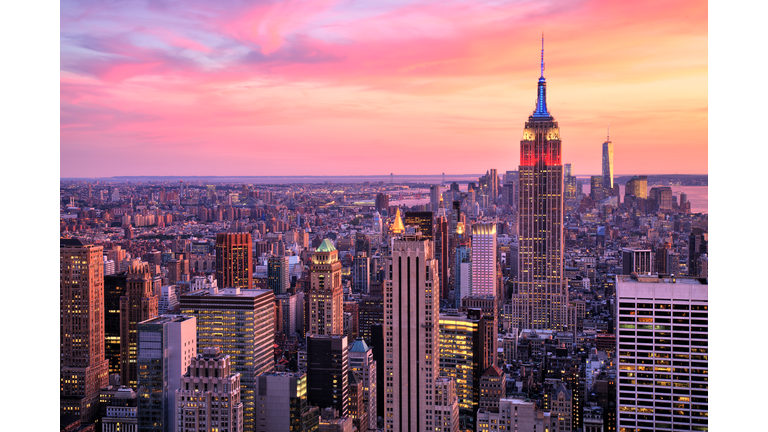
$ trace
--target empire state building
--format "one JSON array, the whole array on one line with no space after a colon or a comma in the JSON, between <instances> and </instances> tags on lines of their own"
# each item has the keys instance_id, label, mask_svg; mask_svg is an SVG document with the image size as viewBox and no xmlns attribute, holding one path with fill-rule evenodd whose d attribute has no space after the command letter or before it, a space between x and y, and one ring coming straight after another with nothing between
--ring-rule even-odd
<instances>
[{"instance_id":1,"label":"empire state building","mask_svg":"<svg viewBox=\"0 0 768 432\"><path fill-rule=\"evenodd\" d=\"M513 326L519 329L537 329L562 330L567 324L567 310L568 298L566 285L563 275L563 168L561 160L561 138L558 124L548 110L546 103L546 81L544 77L544 51L542 37L541 76L538 81L537 101L535 109L526 122L520 146L518 221L519 247L518 268L518 284L512 296L513 310Z\"/></svg>"}]
</instances>

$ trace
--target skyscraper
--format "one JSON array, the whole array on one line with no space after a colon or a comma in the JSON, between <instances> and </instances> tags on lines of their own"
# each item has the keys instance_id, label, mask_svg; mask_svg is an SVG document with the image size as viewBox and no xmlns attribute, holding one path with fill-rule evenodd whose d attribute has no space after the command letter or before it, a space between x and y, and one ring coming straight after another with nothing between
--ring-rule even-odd
<instances>
[{"instance_id":1,"label":"skyscraper","mask_svg":"<svg viewBox=\"0 0 768 432\"><path fill-rule=\"evenodd\" d=\"M385 431L417 430L421 431L434 430L437 425L435 417L436 391L435 382L439 374L438 353L439 285L437 272L438 268L432 242L424 239L411 228L402 236L393 240L385 285L385 388Z\"/></svg>"},{"instance_id":2,"label":"skyscraper","mask_svg":"<svg viewBox=\"0 0 768 432\"><path fill-rule=\"evenodd\" d=\"M640 430L645 429L657 431L686 430L708 430L708 285L695 278L660 278L656 275L642 277L617 276L616 294L618 333L616 340L619 375L618 391L616 395L617 410L620 414L615 430Z\"/></svg>"},{"instance_id":3,"label":"skyscraper","mask_svg":"<svg viewBox=\"0 0 768 432\"><path fill-rule=\"evenodd\" d=\"M109 361L105 356L104 311L103 247L85 244L76 239L60 239L60 411L62 415L71 413L79 416L83 423L93 422L98 414L99 389L107 385Z\"/></svg>"},{"instance_id":4,"label":"skyscraper","mask_svg":"<svg viewBox=\"0 0 768 432\"><path fill-rule=\"evenodd\" d=\"M343 290L341 284L341 276L342 264L338 258L338 252L329 239L324 239L313 255L310 264L309 323L309 329L308 334L329 335L343 335Z\"/></svg>"},{"instance_id":5,"label":"skyscraper","mask_svg":"<svg viewBox=\"0 0 768 432\"><path fill-rule=\"evenodd\" d=\"M471 270L471 296L489 296L498 297L496 272L497 256L497 240L496 223L490 223L486 224L481 223L472 225Z\"/></svg>"},{"instance_id":6,"label":"skyscraper","mask_svg":"<svg viewBox=\"0 0 768 432\"><path fill-rule=\"evenodd\" d=\"M563 278L563 169L561 159L561 143L559 126L546 107L546 81L544 77L543 42L542 37L541 76L538 81L538 95L536 108L526 123L520 146L519 189L519 266L518 287L512 297L513 305L513 327L536 329L560 329L566 325L567 287Z\"/></svg>"},{"instance_id":7,"label":"skyscraper","mask_svg":"<svg viewBox=\"0 0 768 432\"><path fill-rule=\"evenodd\" d=\"M137 359L138 369L138 429L142 431L173 432L178 430L176 403L176 390L180 389L182 376L186 373L191 360L197 353L196 321L194 317L179 315L162 315L139 323L137 329L139 342Z\"/></svg>"},{"instance_id":8,"label":"skyscraper","mask_svg":"<svg viewBox=\"0 0 768 432\"><path fill-rule=\"evenodd\" d=\"M208 347L218 346L222 348L222 353L230 355L231 363L235 371L240 373L241 394L240 398L243 404L243 431L252 432L255 428L256 378L259 374L274 371L275 315L275 304L274 295L271 290L242 290L235 288L218 289L213 287L209 290L199 290L181 296L181 310L183 314L194 316L197 321L197 335L198 351Z\"/></svg>"},{"instance_id":9,"label":"skyscraper","mask_svg":"<svg viewBox=\"0 0 768 432\"><path fill-rule=\"evenodd\" d=\"M230 356L221 353L220 347L208 347L192 359L187 372L181 379L180 388L175 391L176 411L172 419L177 422L177 432L204 432L215 430L222 432L243 432L243 405L240 399L240 374L235 372L231 365Z\"/></svg>"},{"instance_id":10,"label":"skyscraper","mask_svg":"<svg viewBox=\"0 0 768 432\"><path fill-rule=\"evenodd\" d=\"M121 370L120 374L122 384L130 387L137 388L137 327L138 323L158 316L159 296L153 293L153 279L148 264L137 260L132 262L128 270L125 295L120 298L120 354Z\"/></svg>"},{"instance_id":11,"label":"skyscraper","mask_svg":"<svg viewBox=\"0 0 768 432\"><path fill-rule=\"evenodd\" d=\"M365 410L367 414L368 424L363 426L362 430L375 430L377 422L377 392L378 388L377 377L377 363L373 357L373 349L366 344L362 337L358 337L353 343L349 351L349 370L363 383L364 389L364 398Z\"/></svg>"},{"instance_id":12,"label":"skyscraper","mask_svg":"<svg viewBox=\"0 0 768 432\"><path fill-rule=\"evenodd\" d=\"M287 293L289 286L290 288L289 269L289 258L286 256L271 256L268 260L268 285L270 289L272 289L275 295L281 295Z\"/></svg>"},{"instance_id":13,"label":"skyscraper","mask_svg":"<svg viewBox=\"0 0 768 432\"><path fill-rule=\"evenodd\" d=\"M602 176L603 178L602 183L604 190L611 191L614 186L614 149L613 144L610 139L608 134L606 141L602 144Z\"/></svg>"},{"instance_id":14,"label":"skyscraper","mask_svg":"<svg viewBox=\"0 0 768 432\"><path fill-rule=\"evenodd\" d=\"M331 407L339 411L339 416L347 416L349 408L349 350L348 339L346 335L320 335L314 334L307 337L307 372L308 378L307 385L309 402L321 408Z\"/></svg>"},{"instance_id":15,"label":"skyscraper","mask_svg":"<svg viewBox=\"0 0 768 432\"><path fill-rule=\"evenodd\" d=\"M252 255L252 239L250 233L217 233L216 238L215 250L216 252L216 277L218 286L222 288L236 287L244 289L252 289L253 285L252 274L253 270Z\"/></svg>"}]
</instances>

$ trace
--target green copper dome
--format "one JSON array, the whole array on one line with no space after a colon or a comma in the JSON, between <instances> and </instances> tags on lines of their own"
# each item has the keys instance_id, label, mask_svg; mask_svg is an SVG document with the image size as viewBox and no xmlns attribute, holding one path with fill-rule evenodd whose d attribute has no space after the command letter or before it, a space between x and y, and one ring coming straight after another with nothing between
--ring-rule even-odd
<instances>
[{"instance_id":1,"label":"green copper dome","mask_svg":"<svg viewBox=\"0 0 768 432\"><path fill-rule=\"evenodd\" d=\"M336 250L333 244L330 240L326 238L322 242L316 250L316 252L331 252Z\"/></svg>"}]
</instances>

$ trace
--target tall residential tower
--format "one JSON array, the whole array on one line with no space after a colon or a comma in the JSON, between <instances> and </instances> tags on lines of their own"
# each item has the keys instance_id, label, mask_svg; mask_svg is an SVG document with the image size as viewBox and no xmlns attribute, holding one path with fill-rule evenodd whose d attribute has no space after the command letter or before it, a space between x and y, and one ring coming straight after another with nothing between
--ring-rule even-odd
<instances>
[{"instance_id":1,"label":"tall residential tower","mask_svg":"<svg viewBox=\"0 0 768 432\"><path fill-rule=\"evenodd\" d=\"M546 107L546 81L544 77L543 42L542 38L541 76L538 81L538 94L536 108L526 123L520 146L519 189L519 266L518 286L512 297L514 310L513 327L536 329L561 329L566 323L567 292L563 276L563 168L561 160L561 143L559 126Z\"/></svg>"}]
</instances>

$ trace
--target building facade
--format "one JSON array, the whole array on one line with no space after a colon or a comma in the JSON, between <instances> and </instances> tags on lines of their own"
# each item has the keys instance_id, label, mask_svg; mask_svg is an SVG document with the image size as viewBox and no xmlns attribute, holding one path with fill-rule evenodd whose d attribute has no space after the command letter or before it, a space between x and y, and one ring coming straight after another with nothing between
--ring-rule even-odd
<instances>
[{"instance_id":1,"label":"building facade","mask_svg":"<svg viewBox=\"0 0 768 432\"><path fill-rule=\"evenodd\" d=\"M253 289L253 283L252 273L253 273L252 242L251 233L217 233L215 247L216 278L218 286L223 288L236 287L244 289Z\"/></svg>"},{"instance_id":2,"label":"building facade","mask_svg":"<svg viewBox=\"0 0 768 432\"><path fill-rule=\"evenodd\" d=\"M310 264L310 282L309 305L309 329L308 334L329 335L339 335L343 333L343 291L341 283L341 276L342 264L338 258L338 252L329 239L324 239L313 255Z\"/></svg>"},{"instance_id":3,"label":"building facade","mask_svg":"<svg viewBox=\"0 0 768 432\"><path fill-rule=\"evenodd\" d=\"M98 414L99 390L108 384L108 375L109 361L105 356L104 303L103 247L83 243L76 239L60 239L60 415L71 414L80 417L82 424L94 421Z\"/></svg>"},{"instance_id":4,"label":"building facade","mask_svg":"<svg viewBox=\"0 0 768 432\"><path fill-rule=\"evenodd\" d=\"M176 412L173 419L177 424L176 430L180 432L243 432L243 405L240 399L241 388L240 383L240 374L233 370L230 360L230 356L222 353L220 347L207 347L191 361L186 374L181 379L180 388L175 391Z\"/></svg>"},{"instance_id":5,"label":"building facade","mask_svg":"<svg viewBox=\"0 0 768 432\"><path fill-rule=\"evenodd\" d=\"M197 333L198 349L216 346L221 347L223 354L229 355L234 371L240 373L241 397L243 404L243 430L247 432L255 430L256 377L260 374L274 371L275 315L275 304L274 295L271 290L241 290L237 288L218 289L214 287L209 291L198 291L182 295L181 300L181 310L183 314L194 316L197 320L198 329Z\"/></svg>"},{"instance_id":6,"label":"building facade","mask_svg":"<svg viewBox=\"0 0 768 432\"><path fill-rule=\"evenodd\" d=\"M498 293L496 269L497 263L497 235L495 222L487 224L476 224L472 225L471 261L472 265L471 276L471 296L490 296L497 297Z\"/></svg>"},{"instance_id":7,"label":"building facade","mask_svg":"<svg viewBox=\"0 0 768 432\"><path fill-rule=\"evenodd\" d=\"M695 278L663 278L653 275L645 277L618 276L616 291L618 334L616 344L619 374L616 401L618 414L616 430L638 431L644 429L659 431L686 430L708 430L708 285Z\"/></svg>"},{"instance_id":8,"label":"building facade","mask_svg":"<svg viewBox=\"0 0 768 432\"><path fill-rule=\"evenodd\" d=\"M136 260L131 263L128 270L125 295L120 298L120 340L121 380L122 384L137 389L137 356L138 348L137 337L138 333L137 326L139 322L148 320L157 316L159 307L159 296L154 293L153 278L147 263Z\"/></svg>"},{"instance_id":9,"label":"building facade","mask_svg":"<svg viewBox=\"0 0 768 432\"><path fill-rule=\"evenodd\" d=\"M538 95L536 108L526 123L520 148L518 223L519 243L518 285L512 297L514 307L513 328L560 329L566 325L567 287L563 277L563 173L560 131L558 124L549 112L546 103L546 81L544 77L543 44L542 39L542 57L541 76L538 81Z\"/></svg>"},{"instance_id":10,"label":"building facade","mask_svg":"<svg viewBox=\"0 0 768 432\"><path fill-rule=\"evenodd\" d=\"M144 432L177 432L175 391L180 388L182 376L187 373L187 369L192 359L197 353L196 321L194 317L181 315L162 315L142 322L137 325L138 339L138 354L137 358L138 370L138 413L137 418L138 430Z\"/></svg>"}]
</instances>

